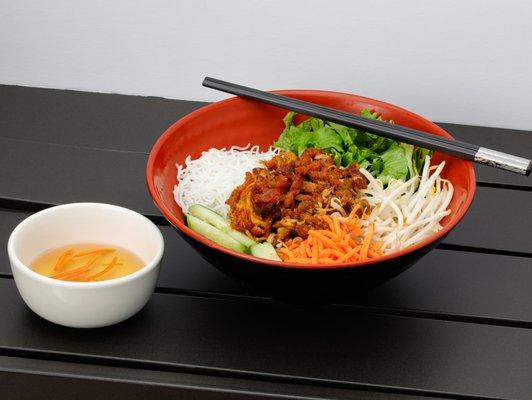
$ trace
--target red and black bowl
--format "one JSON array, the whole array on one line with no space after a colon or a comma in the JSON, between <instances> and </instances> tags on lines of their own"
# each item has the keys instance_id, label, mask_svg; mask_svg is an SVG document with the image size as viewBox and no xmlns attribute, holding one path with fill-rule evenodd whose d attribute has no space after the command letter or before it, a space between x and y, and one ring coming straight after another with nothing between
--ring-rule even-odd
<instances>
[{"instance_id":1,"label":"red and black bowl","mask_svg":"<svg viewBox=\"0 0 532 400\"><path fill-rule=\"evenodd\" d=\"M271 294L284 297L289 296L320 297L324 296L341 297L355 295L378 285L406 270L437 245L460 221L468 209L474 197L476 184L472 163L437 152L432 159L436 163L446 160L446 166L442 175L453 183L455 190L450 206L451 213L441 221L443 229L417 244L374 260L354 263L313 265L271 261L240 253L222 247L200 235L186 226L183 211L174 201L173 192L177 177L176 164L183 164L187 156L198 158L202 152L211 148L228 148L234 145L244 146L250 143L266 150L278 138L284 127L282 120L287 111L276 107L241 98L231 98L202 107L178 120L161 135L150 152L146 174L149 191L155 203L165 217L183 238L200 253L203 258L228 275L266 290ZM380 101L355 95L335 92L308 90L283 90L275 93L358 114L365 108L377 111L387 120L392 119L397 124L409 127L442 137L451 138L451 135L430 121L405 109Z\"/></svg>"}]
</instances>

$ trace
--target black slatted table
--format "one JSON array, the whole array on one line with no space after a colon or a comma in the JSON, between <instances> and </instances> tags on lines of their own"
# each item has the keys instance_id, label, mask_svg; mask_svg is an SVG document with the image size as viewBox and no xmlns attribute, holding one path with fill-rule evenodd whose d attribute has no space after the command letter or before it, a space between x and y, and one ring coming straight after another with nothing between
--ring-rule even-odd
<instances>
[{"instance_id":1,"label":"black slatted table","mask_svg":"<svg viewBox=\"0 0 532 400\"><path fill-rule=\"evenodd\" d=\"M449 398L532 399L532 179L477 166L478 192L469 214L444 242L408 271L366 295L347 303L322 306L299 306L280 303L224 276L201 258L175 234L155 208L145 188L144 171L148 151L160 133L175 120L203 104L195 102L7 86L0 86L0 260L0 386L2 398L95 398L132 399L159 398L254 399L279 398L302 399L422 399ZM31 213L50 206L75 201L107 202L135 209L159 224L167 244L156 292L141 313L116 326L94 330L75 330L54 325L34 315L23 303L12 280L5 245L12 228ZM532 153L532 132L446 124L440 124L459 139L530 157Z\"/></svg>"}]
</instances>

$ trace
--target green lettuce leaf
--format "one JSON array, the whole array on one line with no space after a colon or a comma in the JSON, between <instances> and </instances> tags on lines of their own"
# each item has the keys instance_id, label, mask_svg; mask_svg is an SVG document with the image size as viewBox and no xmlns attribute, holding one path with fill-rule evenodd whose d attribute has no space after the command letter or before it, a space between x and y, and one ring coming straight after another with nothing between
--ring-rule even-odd
<instances>
[{"instance_id":1,"label":"green lettuce leaf","mask_svg":"<svg viewBox=\"0 0 532 400\"><path fill-rule=\"evenodd\" d=\"M321 128L326 124L323 120L316 118L309 118L298 125L298 127L305 131L313 131L317 130Z\"/></svg>"},{"instance_id":2,"label":"green lettuce leaf","mask_svg":"<svg viewBox=\"0 0 532 400\"><path fill-rule=\"evenodd\" d=\"M414 150L413 159L413 164L416 174L421 174L425 160L426 156L432 156L433 152L434 151L423 148L418 147Z\"/></svg>"},{"instance_id":3,"label":"green lettuce leaf","mask_svg":"<svg viewBox=\"0 0 532 400\"><path fill-rule=\"evenodd\" d=\"M283 150L292 151L296 152L294 147L296 142L299 138L300 131L297 127L293 126L287 126L273 146Z\"/></svg>"},{"instance_id":4,"label":"green lettuce leaf","mask_svg":"<svg viewBox=\"0 0 532 400\"><path fill-rule=\"evenodd\" d=\"M328 126L324 126L314 131L310 143L314 147L324 149L335 149L340 153L344 153L344 142L339 134L335 130Z\"/></svg>"},{"instance_id":5,"label":"green lettuce leaf","mask_svg":"<svg viewBox=\"0 0 532 400\"><path fill-rule=\"evenodd\" d=\"M414 164L413 156L414 150L414 146L410 144L402 143L401 142L401 147L403 148L408 170L408 177L412 177L418 174L417 173L416 167Z\"/></svg>"},{"instance_id":6,"label":"green lettuce leaf","mask_svg":"<svg viewBox=\"0 0 532 400\"><path fill-rule=\"evenodd\" d=\"M408 163L404 148L401 144L396 142L387 150L380 155L382 162L382 169L377 178L382 180L383 184L387 185L391 179L399 179L406 180L409 172L408 167Z\"/></svg>"},{"instance_id":7,"label":"green lettuce leaf","mask_svg":"<svg viewBox=\"0 0 532 400\"><path fill-rule=\"evenodd\" d=\"M334 162L338 165L346 166L355 163L366 169L374 176L382 180L385 185L392 179L401 179L405 180L420 173L426 156L433 153L429 150L420 148L353 128L315 118L309 118L295 126L294 119L297 114L289 111L283 119L285 128L273 146L300 155L308 148L321 148L333 158ZM382 116L374 111L363 109L360 114L365 117L376 120L383 121ZM389 123L394 123L390 119Z\"/></svg>"},{"instance_id":8,"label":"green lettuce leaf","mask_svg":"<svg viewBox=\"0 0 532 400\"><path fill-rule=\"evenodd\" d=\"M330 122L327 124L342 138L344 145L348 148L354 144L350 130L351 129L347 127L342 125Z\"/></svg>"},{"instance_id":9,"label":"green lettuce leaf","mask_svg":"<svg viewBox=\"0 0 532 400\"><path fill-rule=\"evenodd\" d=\"M288 112L283 119L283 121L285 125L285 129L290 128L293 124L294 126L293 120L297 114L296 112Z\"/></svg>"}]
</instances>

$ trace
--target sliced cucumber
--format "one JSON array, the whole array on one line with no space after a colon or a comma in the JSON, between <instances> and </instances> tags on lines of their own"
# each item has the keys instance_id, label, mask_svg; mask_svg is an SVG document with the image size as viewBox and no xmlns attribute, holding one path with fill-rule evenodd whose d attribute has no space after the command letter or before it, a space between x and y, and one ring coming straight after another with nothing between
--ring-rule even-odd
<instances>
[{"instance_id":1,"label":"sliced cucumber","mask_svg":"<svg viewBox=\"0 0 532 400\"><path fill-rule=\"evenodd\" d=\"M244 253L246 253L248 249L245 245L236 240L230 236L225 232L194 216L187 213L186 217L188 226L193 230L205 237L220 245L229 249Z\"/></svg>"},{"instance_id":2,"label":"sliced cucumber","mask_svg":"<svg viewBox=\"0 0 532 400\"><path fill-rule=\"evenodd\" d=\"M242 233L231 228L229 222L219 214L208 208L201 205L192 205L189 209L186 215L188 227L205 237L224 247L240 252L245 253L249 252L256 257L277 261L281 261L273 246L269 242L258 243Z\"/></svg>"},{"instance_id":3,"label":"sliced cucumber","mask_svg":"<svg viewBox=\"0 0 532 400\"><path fill-rule=\"evenodd\" d=\"M231 236L232 238L241 243L247 247L253 246L257 242L253 240L244 234L231 228L229 221L219 214L212 210L200 204L196 204L189 207L188 212L191 215L215 227Z\"/></svg>"},{"instance_id":4,"label":"sliced cucumber","mask_svg":"<svg viewBox=\"0 0 532 400\"><path fill-rule=\"evenodd\" d=\"M235 230L231 229L230 228L227 232L232 238L238 241L243 244L247 247L250 247L258 243L246 235L245 234Z\"/></svg>"},{"instance_id":5,"label":"sliced cucumber","mask_svg":"<svg viewBox=\"0 0 532 400\"><path fill-rule=\"evenodd\" d=\"M231 230L229 221L219 214L212 210L200 204L196 204L189 207L188 212L189 214L206 222L223 231Z\"/></svg>"},{"instance_id":6,"label":"sliced cucumber","mask_svg":"<svg viewBox=\"0 0 532 400\"><path fill-rule=\"evenodd\" d=\"M250 253L255 256L260 258L278 261L281 261L280 257L277 254L275 249L272 244L266 242L261 243L256 243L250 247Z\"/></svg>"}]
</instances>

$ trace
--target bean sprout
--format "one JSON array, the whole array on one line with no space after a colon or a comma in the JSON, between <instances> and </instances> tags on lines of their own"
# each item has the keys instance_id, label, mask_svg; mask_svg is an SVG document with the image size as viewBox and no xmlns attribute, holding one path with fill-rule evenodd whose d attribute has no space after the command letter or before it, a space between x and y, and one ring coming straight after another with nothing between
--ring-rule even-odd
<instances>
[{"instance_id":1,"label":"bean sprout","mask_svg":"<svg viewBox=\"0 0 532 400\"><path fill-rule=\"evenodd\" d=\"M383 243L381 249L385 253L396 251L417 243L441 229L440 220L452 212L448 208L454 192L452 183L440 176L445 165L444 161L436 166L430 167L430 157L427 155L421 176L415 176L406 181L392 179L386 188L366 170L361 168L360 172L368 179L369 183L366 189L361 190L361 197L373 208L369 216L361 221L364 227L372 223L375 227L374 240Z\"/></svg>"}]
</instances>

